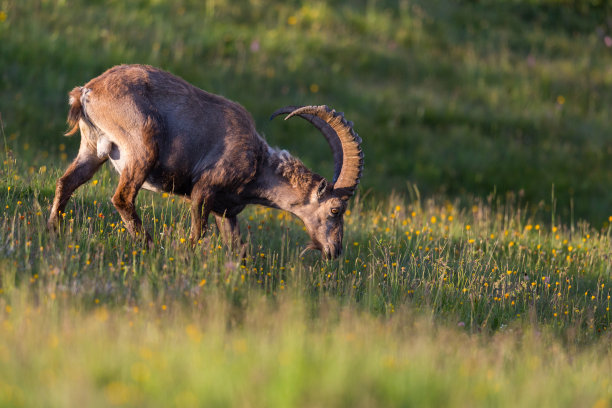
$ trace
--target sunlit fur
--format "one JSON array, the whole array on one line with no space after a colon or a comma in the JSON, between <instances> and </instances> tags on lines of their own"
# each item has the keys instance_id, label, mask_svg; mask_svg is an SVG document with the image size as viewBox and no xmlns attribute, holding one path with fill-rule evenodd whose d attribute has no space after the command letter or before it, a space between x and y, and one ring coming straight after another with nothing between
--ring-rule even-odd
<instances>
[{"instance_id":1,"label":"sunlit fur","mask_svg":"<svg viewBox=\"0 0 612 408\"><path fill-rule=\"evenodd\" d=\"M81 131L81 144L78 155L58 182L48 225L54 230L68 201L75 189L91 178L103 163L109 160L120 175L117 190L111 199L129 231L134 237L142 237L152 246L153 240L143 227L136 210L135 199L140 188L183 195L191 204L191 242L196 244L206 228L208 216L212 211L227 245L240 246L240 234L236 216L249 204L260 204L289 211L302 219L312 240L310 247L321 250L326 257L336 257L342 252L343 216L347 203L337 197L332 185L286 151L271 148L257 132L251 115L241 106L220 96L208 93L171 74L150 66L136 65L121 65L113 68L70 92L69 135Z\"/></svg>"}]
</instances>

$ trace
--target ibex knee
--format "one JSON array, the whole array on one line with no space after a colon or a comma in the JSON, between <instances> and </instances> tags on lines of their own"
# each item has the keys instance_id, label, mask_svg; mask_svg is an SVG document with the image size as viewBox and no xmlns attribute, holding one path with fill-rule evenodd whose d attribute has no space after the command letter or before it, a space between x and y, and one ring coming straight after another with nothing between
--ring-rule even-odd
<instances>
[{"instance_id":1,"label":"ibex knee","mask_svg":"<svg viewBox=\"0 0 612 408\"><path fill-rule=\"evenodd\" d=\"M116 208L120 210L130 210L130 207L133 207L133 205L128 199L123 192L119 191L115 193L111 199L111 201Z\"/></svg>"}]
</instances>

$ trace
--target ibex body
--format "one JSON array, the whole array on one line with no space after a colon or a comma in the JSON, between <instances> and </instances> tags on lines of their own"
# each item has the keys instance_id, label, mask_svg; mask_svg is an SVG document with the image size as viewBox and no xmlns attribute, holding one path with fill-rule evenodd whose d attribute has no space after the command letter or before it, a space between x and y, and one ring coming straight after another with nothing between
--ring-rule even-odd
<instances>
[{"instance_id":1,"label":"ibex body","mask_svg":"<svg viewBox=\"0 0 612 408\"><path fill-rule=\"evenodd\" d=\"M359 138L341 115L324 106L288 107L280 109L274 114L298 115L312 122L328 140L335 159L334 184L308 169L299 161L286 152L271 148L257 133L251 115L241 106L220 96L208 93L167 72L149 66L135 65L122 65L110 69L98 77L70 92L69 135L80 129L81 141L78 155L58 182L48 225L54 229L73 191L91 178L105 161L110 160L120 175L118 187L111 199L131 235L144 237L150 245L153 241L143 228L135 207L135 199L140 188L177 194L185 197L191 201L191 241L196 242L205 230L209 213L213 213L224 240L231 245L238 244L240 236L236 215L248 204L260 204L289 211L302 219L312 240L309 247L319 249L328 257L337 257L342 250L343 218L347 200L351 197L359 181L363 160Z\"/></svg>"}]
</instances>

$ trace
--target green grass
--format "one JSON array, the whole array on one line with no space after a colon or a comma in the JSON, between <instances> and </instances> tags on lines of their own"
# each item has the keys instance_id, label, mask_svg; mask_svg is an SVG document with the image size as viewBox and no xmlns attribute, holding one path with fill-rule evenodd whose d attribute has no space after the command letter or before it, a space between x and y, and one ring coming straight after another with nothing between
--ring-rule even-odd
<instances>
[{"instance_id":1,"label":"green grass","mask_svg":"<svg viewBox=\"0 0 612 408\"><path fill-rule=\"evenodd\" d=\"M149 407L234 406L344 406L348 407L395 406L607 406L610 400L609 368L612 361L608 341L586 349L568 349L546 334L530 330L510 329L488 340L449 328L441 327L424 318L414 318L407 309L388 319L375 319L328 300L314 321L307 306L289 296L282 296L273 302L258 296L251 297L248 308L238 312L225 299L199 294L195 307L179 303L148 303L117 308L99 304L86 313L69 299L43 297L38 299L13 298L13 308L0 314L0 358L3 368L0 372L0 403L6 406L145 406Z\"/></svg>"},{"instance_id":2,"label":"green grass","mask_svg":"<svg viewBox=\"0 0 612 408\"><path fill-rule=\"evenodd\" d=\"M311 299L315 306L320 296L331 296L340 302L381 315L392 314L396 306L409 304L413 308L454 324L462 322L468 330L491 332L516 322L526 322L546 326L567 338L570 343L581 343L595 338L610 326L610 244L611 226L598 230L581 221L578 225L547 227L514 207L477 203L465 211L448 203L410 202L395 197L382 205L375 200L363 200L358 196L345 217L345 250L342 258L334 262L322 261L317 253L299 258L300 249L309 241L300 220L286 213L261 207L252 207L241 216L243 235L248 244L249 254L244 262L227 252L213 227L194 250L188 242L190 216L187 205L175 196L141 192L139 205L144 224L154 237L156 248L148 252L129 237L109 199L117 180L106 168L77 192L66 214L58 238L48 233L45 226L50 198L41 196L40 192L50 189L58 174L37 173L5 179L0 202L5 211L0 227L5 233L5 252L7 272L1 284L5 292L25 285L52 291L77 287L79 298L121 305L129 301L178 299L189 303L191 294L205 290L226 293L229 298L240 302L256 292L273 296L286 292L297 298ZM11 174L10 166L5 166L5 174Z\"/></svg>"},{"instance_id":3,"label":"green grass","mask_svg":"<svg viewBox=\"0 0 612 408\"><path fill-rule=\"evenodd\" d=\"M595 229L587 224L546 226L516 207L477 202L463 210L448 202L411 202L394 196L384 203L357 197L346 216L345 255L331 263L312 255L299 259L299 251L308 240L300 221L285 213L256 206L242 215L243 234L249 245L249 257L243 262L221 245L214 227L195 249L188 244L189 207L176 197L142 192L138 203L146 227L154 233L156 247L150 251L130 240L109 200L117 180L106 167L74 195L58 237L47 233L45 225L50 198L40 192L50 190L59 172L50 170L21 174L7 160L3 170L0 200L5 213L2 217L0 319L0 401L7 405L28 406L182 406L186 405L321 406L509 406L524 405L587 406L610 403L612 392L607 378L610 356L611 228Z\"/></svg>"},{"instance_id":4,"label":"green grass","mask_svg":"<svg viewBox=\"0 0 612 408\"><path fill-rule=\"evenodd\" d=\"M0 110L5 147L0 176L0 406L611 406L612 387L609 382L612 272L612 205L609 131L612 100L606 2L372 1L363 2L113 1L0 1ZM67 92L116 63L145 62L165 68L210 91L220 93L245 105L270 143L288 149L318 171L329 175L333 164L323 138L301 122L266 121L270 113L282 105L325 103L345 112L364 140L366 162L362 186L345 217L345 252L338 261L323 261L315 254L299 255L308 238L300 221L286 213L253 206L239 216L249 256L243 261L222 246L215 228L193 249L188 243L190 213L181 198L141 191L137 208L156 245L150 251L129 238L110 200L118 179L107 165L72 196L58 236L47 233L45 225L56 181L77 151L78 138L64 138Z\"/></svg>"}]
</instances>

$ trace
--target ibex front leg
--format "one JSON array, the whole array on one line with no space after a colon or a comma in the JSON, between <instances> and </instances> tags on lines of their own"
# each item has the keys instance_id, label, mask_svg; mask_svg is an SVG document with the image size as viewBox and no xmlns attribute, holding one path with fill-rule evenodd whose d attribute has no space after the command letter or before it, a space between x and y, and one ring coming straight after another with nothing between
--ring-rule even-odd
<instances>
[{"instance_id":1,"label":"ibex front leg","mask_svg":"<svg viewBox=\"0 0 612 408\"><path fill-rule=\"evenodd\" d=\"M220 232L222 238L225 244L232 250L238 251L239 250L243 251L243 244L241 238L239 224L236 216L232 217L226 217L218 214L214 214L217 226Z\"/></svg>"},{"instance_id":2,"label":"ibex front leg","mask_svg":"<svg viewBox=\"0 0 612 408\"><path fill-rule=\"evenodd\" d=\"M207 228L208 220L209 215L212 209L213 199L213 192L206 186L206 182L201 178L200 181L195 185L191 194L191 225L190 240L192 245L195 245Z\"/></svg>"},{"instance_id":3,"label":"ibex front leg","mask_svg":"<svg viewBox=\"0 0 612 408\"><path fill-rule=\"evenodd\" d=\"M48 228L53 231L57 228L59 219L60 213L64 212L66 205L72 194L77 188L89 180L106 160L106 158L102 159L98 158L95 151L90 148L85 144L82 143L80 150L77 156L67 169L65 173L56 183L56 190L52 208L48 221Z\"/></svg>"}]
</instances>

